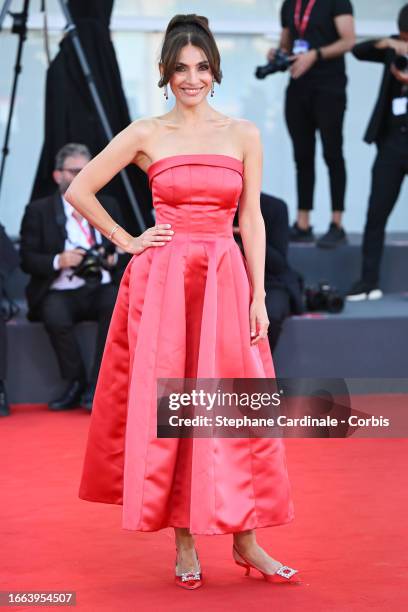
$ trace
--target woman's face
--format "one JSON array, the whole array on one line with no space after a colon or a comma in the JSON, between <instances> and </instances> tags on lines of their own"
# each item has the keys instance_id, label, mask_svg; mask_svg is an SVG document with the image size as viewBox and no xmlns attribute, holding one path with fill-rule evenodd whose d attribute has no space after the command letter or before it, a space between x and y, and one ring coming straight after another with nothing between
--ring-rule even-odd
<instances>
[{"instance_id":1,"label":"woman's face","mask_svg":"<svg viewBox=\"0 0 408 612\"><path fill-rule=\"evenodd\" d=\"M180 52L175 68L175 70L170 79L169 84L176 98L182 103L189 106L193 106L199 104L207 95L211 88L212 82L212 74L209 63L204 52L201 48L189 44L183 47Z\"/></svg>"}]
</instances>

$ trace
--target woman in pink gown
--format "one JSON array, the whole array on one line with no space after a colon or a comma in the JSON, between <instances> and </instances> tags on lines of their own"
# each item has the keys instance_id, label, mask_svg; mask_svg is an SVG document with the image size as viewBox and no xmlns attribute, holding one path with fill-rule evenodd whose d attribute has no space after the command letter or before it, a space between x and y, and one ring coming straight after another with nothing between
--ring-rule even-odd
<instances>
[{"instance_id":1,"label":"woman in pink gown","mask_svg":"<svg viewBox=\"0 0 408 612\"><path fill-rule=\"evenodd\" d=\"M233 534L233 558L238 565L257 568L268 581L292 582L295 571L272 558L256 543L255 529L288 523L294 516L283 441L275 438L157 438L157 378L273 378L275 374L267 336L268 322L264 298L265 231L259 203L262 162L262 153L258 129L249 121L232 119L212 109L206 97L221 80L219 52L205 16L177 15L168 23L159 64L161 75L160 86L170 84L177 103L167 115L135 121L118 135L79 174L64 197L118 247L134 255L123 276L109 330L94 399L79 495L80 499L123 505L123 529L153 531L173 526L176 540L176 583L188 589L202 585L202 575L194 542L193 534ZM94 196L120 169L132 162L147 171L156 213L156 225L135 238L117 225ZM233 237L232 222L239 202L240 229L245 251L245 260Z\"/></svg>"}]
</instances>

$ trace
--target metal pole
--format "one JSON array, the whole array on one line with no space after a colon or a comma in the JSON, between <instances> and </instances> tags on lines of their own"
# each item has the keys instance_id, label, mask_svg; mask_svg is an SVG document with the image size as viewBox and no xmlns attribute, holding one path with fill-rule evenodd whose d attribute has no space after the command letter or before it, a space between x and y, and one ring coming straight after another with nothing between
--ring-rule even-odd
<instances>
[{"instance_id":1,"label":"metal pole","mask_svg":"<svg viewBox=\"0 0 408 612\"><path fill-rule=\"evenodd\" d=\"M22 70L22 65L21 61L24 43L26 39L27 27L26 28L29 5L29 0L24 0L23 9L21 13L10 13L13 18L12 32L18 34L19 40L15 65L14 70L14 75L10 100L9 111L6 126L4 141L2 151L2 156L0 170L0 194L5 170L6 159L9 152L8 144L10 136L11 126L17 90L18 79ZM4 4L0 14L0 29L1 31L3 21L8 11L11 0L7 0Z\"/></svg>"},{"instance_id":2,"label":"metal pole","mask_svg":"<svg viewBox=\"0 0 408 612\"><path fill-rule=\"evenodd\" d=\"M1 31L3 26L3 22L7 13L9 12L9 7L11 3L11 0L5 0L5 1L2 8L0 12L0 31Z\"/></svg>"}]
</instances>

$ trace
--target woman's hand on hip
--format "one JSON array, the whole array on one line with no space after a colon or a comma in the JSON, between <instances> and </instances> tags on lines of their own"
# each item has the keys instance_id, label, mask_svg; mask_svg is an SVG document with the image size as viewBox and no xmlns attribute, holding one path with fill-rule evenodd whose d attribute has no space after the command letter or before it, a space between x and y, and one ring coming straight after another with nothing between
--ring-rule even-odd
<instances>
[{"instance_id":1,"label":"woman's hand on hip","mask_svg":"<svg viewBox=\"0 0 408 612\"><path fill-rule=\"evenodd\" d=\"M158 224L149 228L139 236L133 238L127 246L126 248L126 252L138 255L143 252L146 248L163 246L171 241L174 231L170 229L172 225L168 224Z\"/></svg>"}]
</instances>

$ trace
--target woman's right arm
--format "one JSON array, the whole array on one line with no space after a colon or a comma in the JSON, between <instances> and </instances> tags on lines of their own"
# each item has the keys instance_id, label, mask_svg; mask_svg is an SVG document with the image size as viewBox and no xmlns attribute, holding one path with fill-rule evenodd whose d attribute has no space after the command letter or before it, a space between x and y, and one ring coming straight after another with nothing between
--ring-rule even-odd
<instances>
[{"instance_id":1,"label":"woman's right arm","mask_svg":"<svg viewBox=\"0 0 408 612\"><path fill-rule=\"evenodd\" d=\"M162 246L167 238L162 236L171 232L160 227L150 228L139 237L133 237L124 229L119 227L110 239L110 235L117 223L99 202L95 195L117 174L134 160L138 152L143 150L152 130L151 123L148 119L142 119L133 122L114 137L102 151L91 160L87 164L75 178L64 195L65 199L98 230L120 248L129 253L139 253L149 246Z\"/></svg>"}]
</instances>

